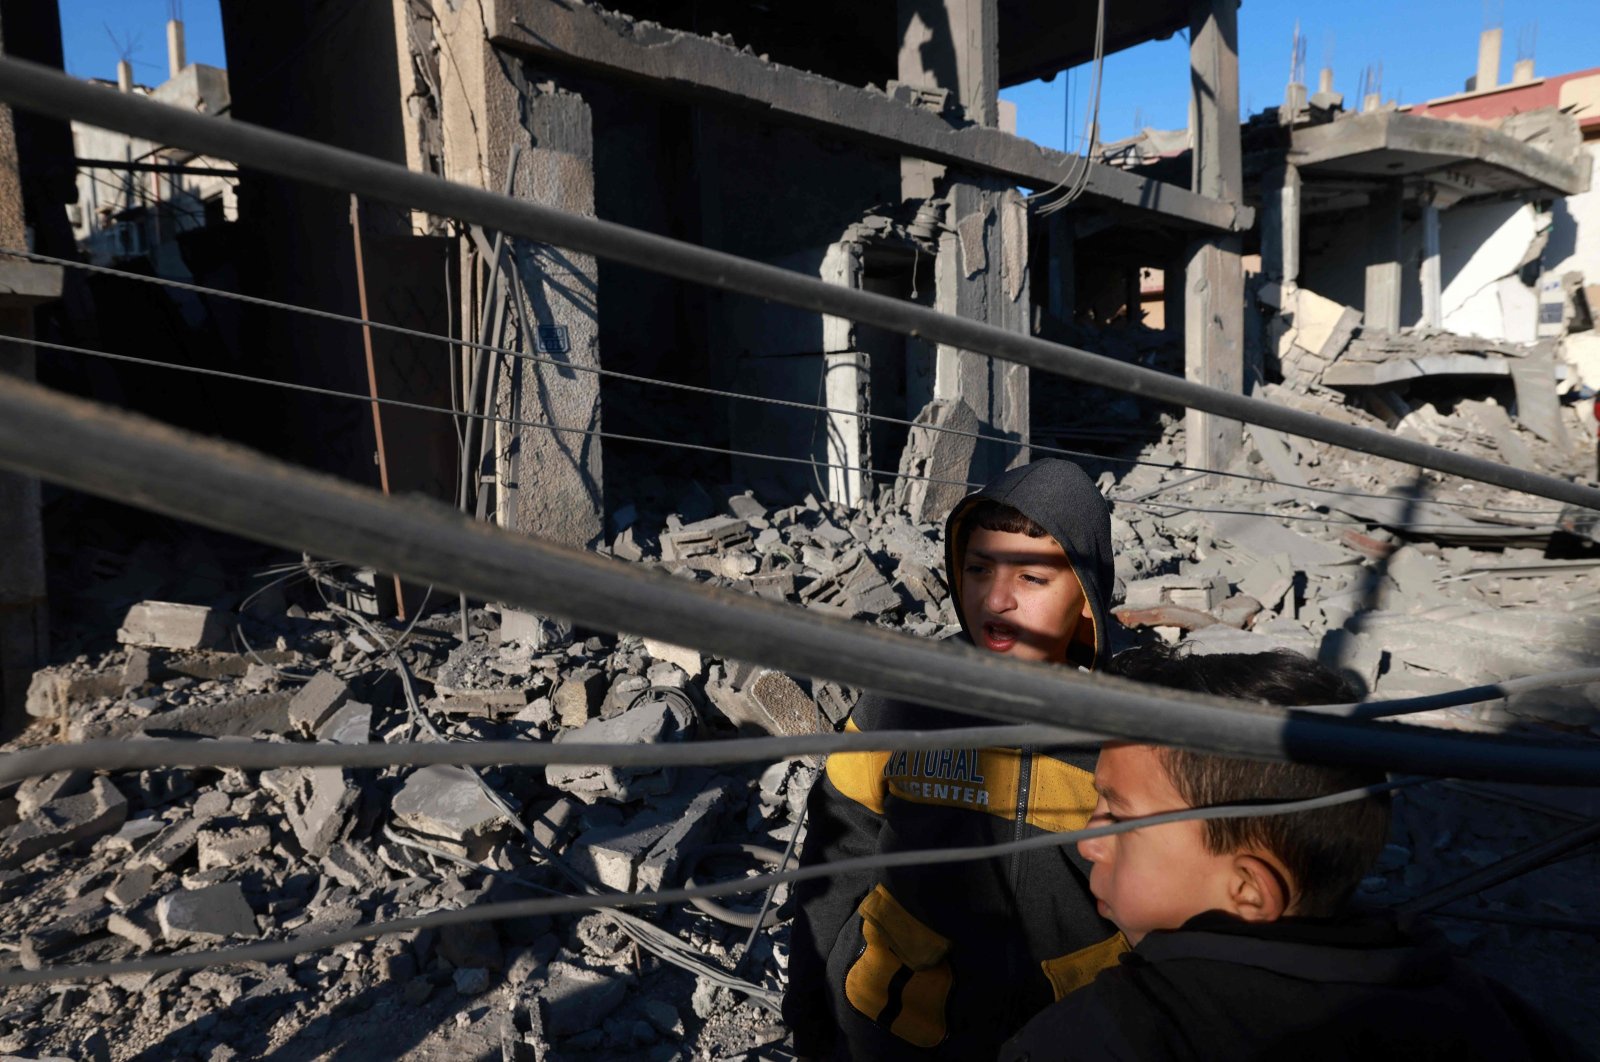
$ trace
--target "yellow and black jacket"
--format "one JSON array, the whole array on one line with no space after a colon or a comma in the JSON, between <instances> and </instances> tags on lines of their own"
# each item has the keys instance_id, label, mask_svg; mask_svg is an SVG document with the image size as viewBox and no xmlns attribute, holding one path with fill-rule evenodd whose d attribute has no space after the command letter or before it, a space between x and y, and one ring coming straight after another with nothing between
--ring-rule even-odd
<instances>
[{"instance_id":1,"label":"yellow and black jacket","mask_svg":"<svg viewBox=\"0 0 1600 1062\"><path fill-rule=\"evenodd\" d=\"M987 860L839 875L800 886L784 1012L801 1057L877 1059L989 1059L1030 1017L1115 963L1127 944L1112 924L1099 917L1088 887L1088 865L1069 844ZM949 748L931 751L833 754L811 795L803 865L899 851L986 845L1083 827L1093 807L1094 748ZM1095 617L1068 662L1091 667L1105 657L1112 565L1108 508L1096 487L1076 465L1048 459L1016 469L957 505L946 524L946 563L959 610L965 516L980 499L1010 504L1045 528L1067 552ZM858 730L944 729L991 724L994 720L866 694L847 725Z\"/></svg>"}]
</instances>

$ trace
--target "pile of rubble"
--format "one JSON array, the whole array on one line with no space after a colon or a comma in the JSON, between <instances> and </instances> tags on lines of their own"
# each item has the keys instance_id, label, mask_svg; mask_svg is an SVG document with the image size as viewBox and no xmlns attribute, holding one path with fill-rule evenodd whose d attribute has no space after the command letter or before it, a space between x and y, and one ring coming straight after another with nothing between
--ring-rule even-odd
<instances>
[{"instance_id":1,"label":"pile of rubble","mask_svg":"<svg viewBox=\"0 0 1600 1062\"><path fill-rule=\"evenodd\" d=\"M0 788L0 964L33 968L313 934L485 902L591 889L649 890L757 871L793 844L814 761L739 768L149 770L101 775L70 772ZM1235 479L1176 469L1182 424L1170 420L1134 466L1105 462L1101 485L1114 499L1119 644L1156 635L1214 652L1289 646L1356 673L1380 695L1424 693L1540 671L1600 665L1592 605L1600 601L1600 559L1547 556L1564 533L1548 504L1421 476L1392 491L1387 463L1254 429ZM37 722L19 744L149 736L336 742L502 739L637 743L827 730L845 720L853 692L638 636L597 634L510 609L472 611L465 643L454 609L400 627L366 614L371 587L311 563L305 601L278 585L235 613L152 600L127 612L115 651L39 672L28 705ZM501 1054L508 1059L785 1057L786 1032L773 1010L784 976L787 931L781 889L773 916L753 936L746 927L760 897L715 917L693 907L511 921L389 935L293 959L6 991L0 995L0 1053L83 1058L232 1058L292 1049L297 1057ZM627 512L604 552L628 562L934 639L959 629L943 573L940 515L950 502L930 484L854 510L815 501L774 509L742 490L649 527ZM1549 830L1550 799L1476 812L1465 796L1410 797L1390 849L1361 894L1370 902L1400 902ZM1416 721L1466 728L1551 727L1587 740L1600 720L1600 698L1580 687L1428 714ZM1550 973L1508 958L1557 929L1450 922L1456 941L1508 979ZM1582 905L1567 893L1501 892L1476 901L1480 915L1537 921ZM1381 430L1385 422L1319 386L1273 388L1274 399ZM907 461L946 468L970 458L971 441L932 433L910 445ZM1597 968L1563 935L1573 966L1557 995L1593 993ZM1534 460L1593 460L1506 423ZM1456 431L1464 417L1460 403L1436 422ZM958 423L955 409L930 412L928 424Z\"/></svg>"},{"instance_id":2,"label":"pile of rubble","mask_svg":"<svg viewBox=\"0 0 1600 1062\"><path fill-rule=\"evenodd\" d=\"M723 847L734 841L772 862L789 845L816 763L791 761L748 768L312 769L66 773L0 788L0 878L9 901L0 914L0 943L19 966L131 959L145 954L318 933L480 902L586 889L655 889L761 869ZM362 614L365 585L310 565L326 605L309 608L272 595L241 613L152 600L131 608L118 631L119 650L39 672L28 701L37 722L19 744L148 736L338 742L505 739L635 743L698 740L739 733L802 733L831 728L849 713L854 693L642 637L599 635L509 609L471 613L471 640L461 644L457 612L438 612L403 630ZM508 1057L682 1057L778 1050L786 1034L773 1013L785 959L782 903L746 951L747 930L686 907L654 912L652 925L612 912L392 935L279 964L251 964L5 992L0 1001L0 1052L86 1057L229 1057L264 1054L291 1042L312 1054L379 1033L386 1055L501 1047ZM672 572L935 638L955 629L935 528L887 511L841 511L814 501L774 511L738 492L719 516L622 531L609 551Z\"/></svg>"}]
</instances>

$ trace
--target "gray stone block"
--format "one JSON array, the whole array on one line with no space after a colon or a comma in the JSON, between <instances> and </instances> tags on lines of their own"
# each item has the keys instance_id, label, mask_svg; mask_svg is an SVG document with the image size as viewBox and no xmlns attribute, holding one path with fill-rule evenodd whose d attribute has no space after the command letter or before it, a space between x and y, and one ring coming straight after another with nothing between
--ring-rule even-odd
<instances>
[{"instance_id":1,"label":"gray stone block","mask_svg":"<svg viewBox=\"0 0 1600 1062\"><path fill-rule=\"evenodd\" d=\"M198 833L196 841L198 867L202 872L217 867L231 866L265 850L271 845L271 832L265 824L225 830L203 830Z\"/></svg>"},{"instance_id":2,"label":"gray stone block","mask_svg":"<svg viewBox=\"0 0 1600 1062\"><path fill-rule=\"evenodd\" d=\"M654 660L675 664L691 677L699 677L704 669L703 657L698 649L682 646L656 639L646 638L643 641L645 652Z\"/></svg>"},{"instance_id":3,"label":"gray stone block","mask_svg":"<svg viewBox=\"0 0 1600 1062\"><path fill-rule=\"evenodd\" d=\"M317 729L318 741L343 744L369 744L373 711L372 706L359 702L349 701L333 712Z\"/></svg>"},{"instance_id":4,"label":"gray stone block","mask_svg":"<svg viewBox=\"0 0 1600 1062\"><path fill-rule=\"evenodd\" d=\"M595 668L581 668L570 673L558 688L552 698L552 703L556 716L563 726L572 727L583 726L598 712L608 689L608 684L604 673Z\"/></svg>"},{"instance_id":5,"label":"gray stone block","mask_svg":"<svg viewBox=\"0 0 1600 1062\"><path fill-rule=\"evenodd\" d=\"M692 711L676 697L646 700L612 719L594 721L580 728L560 733L555 740L583 744L634 744L679 741L692 737L695 723ZM674 773L668 768L601 765L550 765L545 769L548 783L590 804L602 798L624 802L671 791Z\"/></svg>"},{"instance_id":6,"label":"gray stone block","mask_svg":"<svg viewBox=\"0 0 1600 1062\"><path fill-rule=\"evenodd\" d=\"M259 934L255 916L237 882L229 882L198 889L180 889L163 897L156 903L155 914L163 935L168 942L179 943L190 940L217 941L238 937L254 937Z\"/></svg>"},{"instance_id":7,"label":"gray stone block","mask_svg":"<svg viewBox=\"0 0 1600 1062\"><path fill-rule=\"evenodd\" d=\"M329 672L318 672L308 683L295 693L288 706L288 722L293 729L308 734L314 733L331 715L345 703L350 694L348 685Z\"/></svg>"},{"instance_id":8,"label":"gray stone block","mask_svg":"<svg viewBox=\"0 0 1600 1062\"><path fill-rule=\"evenodd\" d=\"M729 797L733 784L730 779L719 777L691 800L687 808L673 818L666 833L656 841L635 870L633 888L641 890L656 890L677 885L680 865L684 857L711 840L719 817Z\"/></svg>"},{"instance_id":9,"label":"gray stone block","mask_svg":"<svg viewBox=\"0 0 1600 1062\"><path fill-rule=\"evenodd\" d=\"M211 648L224 643L227 633L225 615L208 607L156 601L145 601L132 606L117 633L118 642L127 645L179 649L196 649Z\"/></svg>"},{"instance_id":10,"label":"gray stone block","mask_svg":"<svg viewBox=\"0 0 1600 1062\"><path fill-rule=\"evenodd\" d=\"M396 823L434 843L462 855L487 845L489 838L510 823L505 815L484 793L475 776L467 768L450 766L429 766L413 772L393 799L391 808Z\"/></svg>"},{"instance_id":11,"label":"gray stone block","mask_svg":"<svg viewBox=\"0 0 1600 1062\"><path fill-rule=\"evenodd\" d=\"M350 824L350 816L359 798L359 791L349 782L341 768L281 768L261 773L261 784L279 795L291 828L305 852L318 857L325 855L334 843L343 837Z\"/></svg>"},{"instance_id":12,"label":"gray stone block","mask_svg":"<svg viewBox=\"0 0 1600 1062\"><path fill-rule=\"evenodd\" d=\"M96 777L88 792L56 799L38 807L32 815L11 828L0 848L0 868L15 868L38 855L77 842L91 839L119 829L126 820L128 808L126 797L104 777Z\"/></svg>"},{"instance_id":13,"label":"gray stone block","mask_svg":"<svg viewBox=\"0 0 1600 1062\"><path fill-rule=\"evenodd\" d=\"M599 1027L603 1020L621 1004L627 995L627 981L613 973L605 973L563 962L553 962L548 966L545 986L537 999L543 1015L545 1029L550 1036L560 1038Z\"/></svg>"}]
</instances>

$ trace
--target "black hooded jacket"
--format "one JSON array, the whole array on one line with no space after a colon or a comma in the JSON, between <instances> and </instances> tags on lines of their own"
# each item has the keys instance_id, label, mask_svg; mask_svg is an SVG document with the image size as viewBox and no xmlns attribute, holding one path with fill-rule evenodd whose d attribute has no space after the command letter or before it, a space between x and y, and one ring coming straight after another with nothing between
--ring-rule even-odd
<instances>
[{"instance_id":1,"label":"black hooded jacket","mask_svg":"<svg viewBox=\"0 0 1600 1062\"><path fill-rule=\"evenodd\" d=\"M1127 944L1112 924L1099 917L1088 889L1088 866L1070 845L987 860L835 876L802 885L791 940L790 981L783 1008L802 1058L988 1058L1034 1014L1114 963ZM1084 827L1093 806L1094 748L954 748L929 752L834 754L811 795L803 866L877 853L997 843ZM1091 669L1105 658L1113 573L1109 508L1087 474L1069 462L1045 459L1011 471L956 505L946 526L946 565L958 613L968 517L978 502L991 499L1015 508L1044 528L1065 551L1088 600L1093 620L1069 649L1068 663ZM852 713L849 729L936 729L988 725L994 720L867 694Z\"/></svg>"},{"instance_id":2,"label":"black hooded jacket","mask_svg":"<svg viewBox=\"0 0 1600 1062\"><path fill-rule=\"evenodd\" d=\"M1379 915L1250 923L1213 912L1192 918L1181 930L1152 932L1113 969L1034 1019L999 1054L1003 1062L1199 1062L1222 1058L1240 1062L1292 1059L1296 1062L1467 1062L1542 1062L1585 1057L1507 988L1481 977L1449 953L1435 936L1404 933L1391 918Z\"/></svg>"}]
</instances>

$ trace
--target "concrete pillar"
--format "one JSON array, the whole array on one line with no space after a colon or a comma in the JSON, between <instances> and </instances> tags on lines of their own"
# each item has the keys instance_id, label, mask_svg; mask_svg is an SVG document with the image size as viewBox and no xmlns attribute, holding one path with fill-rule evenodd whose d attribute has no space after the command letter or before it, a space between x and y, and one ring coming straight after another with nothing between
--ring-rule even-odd
<instances>
[{"instance_id":1,"label":"concrete pillar","mask_svg":"<svg viewBox=\"0 0 1600 1062\"><path fill-rule=\"evenodd\" d=\"M898 66L900 82L921 86L947 89L964 116L974 124L995 127L998 122L998 0L898 0L897 8L900 42Z\"/></svg>"},{"instance_id":2,"label":"concrete pillar","mask_svg":"<svg viewBox=\"0 0 1600 1062\"><path fill-rule=\"evenodd\" d=\"M38 479L0 469L0 736L10 737L26 725L25 697L34 672L48 661L48 633L45 558ZM0 103L0 244L20 248L26 244L24 205L15 126L11 109ZM0 285L0 335L33 338L32 309L12 293L31 286L18 281L22 274L52 274L56 294L60 291L61 268L9 260L1 266L6 274ZM0 373L32 380L35 375L35 352L31 347L0 341Z\"/></svg>"},{"instance_id":3,"label":"concrete pillar","mask_svg":"<svg viewBox=\"0 0 1600 1062\"><path fill-rule=\"evenodd\" d=\"M512 195L581 215L595 216L593 136L590 108L579 94L563 89L549 74L531 70L523 60L488 44L482 4L434 5L435 31L451 59L439 67L445 177L495 191L505 189L513 145L519 148ZM595 431L601 428L599 377L561 363L598 367L597 268L594 257L524 240L507 239L503 267L511 271L500 331L503 344L552 361L551 365L518 358L501 358L494 395L497 415L519 421ZM603 536L601 440L594 435L499 423L494 436L495 518L503 527L575 546L590 546ZM473 321L479 308L468 305L459 319Z\"/></svg>"},{"instance_id":4,"label":"concrete pillar","mask_svg":"<svg viewBox=\"0 0 1600 1062\"><path fill-rule=\"evenodd\" d=\"M1193 149L1193 189L1200 194L1233 203L1242 201L1242 177L1238 93L1237 0L1190 0L1190 41L1191 87L1190 126ZM1190 243L1185 264L1185 338L1186 376L1191 380L1237 393L1244 387L1243 320L1243 279L1240 238L1236 235L1208 235ZM1190 410L1186 417L1187 463L1196 467L1223 468L1233 459L1243 439L1241 423Z\"/></svg>"},{"instance_id":5,"label":"concrete pillar","mask_svg":"<svg viewBox=\"0 0 1600 1062\"><path fill-rule=\"evenodd\" d=\"M1030 330L1026 207L1015 189L998 180L976 179L952 187L949 226L955 230L942 235L936 270L936 309L1018 332ZM976 413L985 434L1010 442L979 445L972 476L984 480L1025 459L1029 425L1028 368L942 344L937 347L934 398L965 401Z\"/></svg>"},{"instance_id":6,"label":"concrete pillar","mask_svg":"<svg viewBox=\"0 0 1600 1062\"><path fill-rule=\"evenodd\" d=\"M1260 229L1262 268L1266 276L1285 284L1292 284L1297 281L1300 253L1301 213L1301 177L1297 166L1287 163L1264 172L1262 179L1262 209L1259 223Z\"/></svg>"},{"instance_id":7,"label":"concrete pillar","mask_svg":"<svg viewBox=\"0 0 1600 1062\"><path fill-rule=\"evenodd\" d=\"M1482 92L1497 88L1503 30L1499 27L1492 27L1481 32L1476 72L1473 87L1474 91Z\"/></svg>"},{"instance_id":8,"label":"concrete pillar","mask_svg":"<svg viewBox=\"0 0 1600 1062\"><path fill-rule=\"evenodd\" d=\"M1331 67L1322 67L1319 72L1318 93L1323 95L1324 93L1331 94L1334 90L1334 73Z\"/></svg>"},{"instance_id":9,"label":"concrete pillar","mask_svg":"<svg viewBox=\"0 0 1600 1062\"><path fill-rule=\"evenodd\" d=\"M823 319L822 387L823 403L832 411L825 418L826 437L819 457L831 466L824 477L829 501L855 506L870 497L871 477L860 470L871 465L871 423L863 416L870 412L870 358L865 352L854 349L856 332L852 321L824 314ZM820 271L822 280L850 288L860 288L863 270L861 245L854 243L838 243L827 248Z\"/></svg>"},{"instance_id":10,"label":"concrete pillar","mask_svg":"<svg viewBox=\"0 0 1600 1062\"><path fill-rule=\"evenodd\" d=\"M566 368L563 361L598 368L597 266L594 258L554 246L507 240L515 276L507 295L513 301L506 316L512 346L558 364L506 358L495 405L500 416L513 420L595 430L601 429L599 376ZM595 436L500 423L496 451L497 521L506 528L576 546L592 545L603 535L601 440ZM589 105L579 95L516 73L508 85L521 95L521 122L505 130L506 138L521 137L522 149L513 186L515 196L586 216L594 216L593 138Z\"/></svg>"},{"instance_id":11,"label":"concrete pillar","mask_svg":"<svg viewBox=\"0 0 1600 1062\"><path fill-rule=\"evenodd\" d=\"M169 64L169 78L177 78L186 65L186 57L184 25L181 21L174 19L167 22L166 28Z\"/></svg>"},{"instance_id":12,"label":"concrete pillar","mask_svg":"<svg viewBox=\"0 0 1600 1062\"><path fill-rule=\"evenodd\" d=\"M1075 255L1076 243L1074 227L1069 211L1059 211L1047 217L1049 275L1047 286L1047 311L1059 321L1072 322L1076 307L1076 268Z\"/></svg>"},{"instance_id":13,"label":"concrete pillar","mask_svg":"<svg viewBox=\"0 0 1600 1062\"><path fill-rule=\"evenodd\" d=\"M1024 333L1031 328L1026 207L1015 188L999 179L952 173L943 181L948 231L941 236L935 270L935 307L943 311ZM947 90L966 121L994 128L998 122L998 0L897 0L900 33L899 80L912 85ZM976 413L984 432L1022 445L981 444L974 460L973 477L986 479L1026 457L1029 413L1027 368L940 344L935 353L933 397L964 400ZM902 195L922 194L918 169L902 166Z\"/></svg>"},{"instance_id":14,"label":"concrete pillar","mask_svg":"<svg viewBox=\"0 0 1600 1062\"><path fill-rule=\"evenodd\" d=\"M1440 257L1440 211L1430 192L1424 199L1422 220L1423 252L1420 274L1422 301L1422 325L1432 328L1442 328L1442 283Z\"/></svg>"},{"instance_id":15,"label":"concrete pillar","mask_svg":"<svg viewBox=\"0 0 1600 1062\"><path fill-rule=\"evenodd\" d=\"M1373 195L1367 214L1368 234L1368 255L1365 278L1364 316L1366 327L1374 331L1398 332L1400 325L1401 288L1401 239L1403 186L1396 180Z\"/></svg>"}]
</instances>

